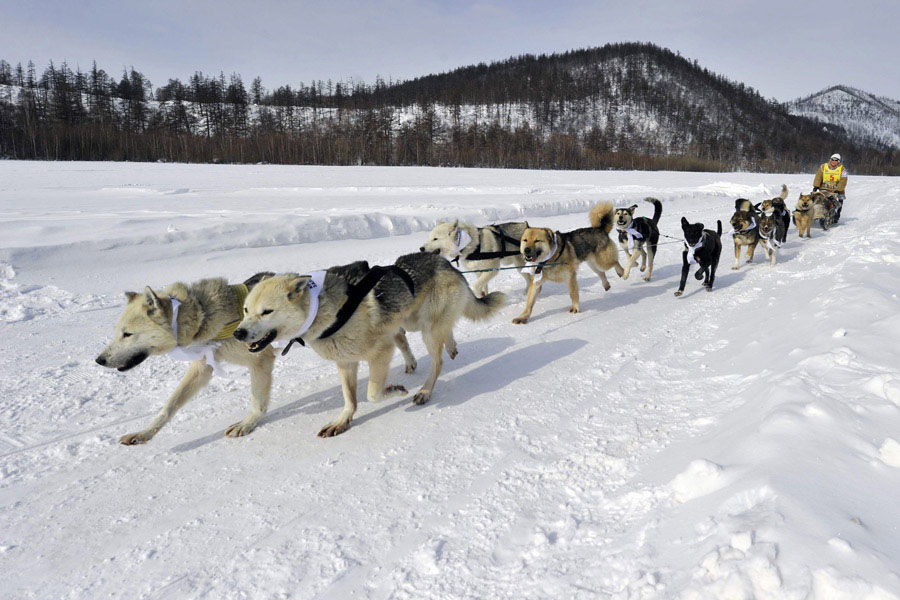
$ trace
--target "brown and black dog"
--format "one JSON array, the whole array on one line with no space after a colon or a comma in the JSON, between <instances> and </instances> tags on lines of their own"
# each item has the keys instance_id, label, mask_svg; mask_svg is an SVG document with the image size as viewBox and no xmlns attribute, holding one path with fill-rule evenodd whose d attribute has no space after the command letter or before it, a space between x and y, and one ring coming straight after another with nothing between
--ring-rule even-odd
<instances>
[{"instance_id":1,"label":"brown and black dog","mask_svg":"<svg viewBox=\"0 0 900 600\"><path fill-rule=\"evenodd\" d=\"M577 271L581 263L585 261L600 278L606 291L611 287L604 271L613 268L620 277L625 273L618 259L618 249L609 236L613 223L613 203L605 202L596 205L590 212L590 227L563 233L547 228L527 228L523 234L520 247L522 253L535 275L527 296L526 305L522 313L511 322L521 325L528 322L544 280L567 283L572 304L569 313L579 313L580 307ZM542 266L550 263L564 263L550 266Z\"/></svg>"},{"instance_id":2,"label":"brown and black dog","mask_svg":"<svg viewBox=\"0 0 900 600\"><path fill-rule=\"evenodd\" d=\"M783 184L782 188L782 192L780 196L762 201L758 206L759 209L763 215L774 215L782 221L783 225L780 232L783 237L777 240L783 244L786 240L791 218L790 212L788 211L784 202L788 195L788 190L787 186Z\"/></svg>"},{"instance_id":3,"label":"brown and black dog","mask_svg":"<svg viewBox=\"0 0 900 600\"><path fill-rule=\"evenodd\" d=\"M748 199L738 199L735 203L735 212L730 221L732 228L735 261L731 269L736 270L740 265L740 255L742 247L747 246L747 263L752 262L756 246L759 242L758 227L759 213Z\"/></svg>"}]
</instances>

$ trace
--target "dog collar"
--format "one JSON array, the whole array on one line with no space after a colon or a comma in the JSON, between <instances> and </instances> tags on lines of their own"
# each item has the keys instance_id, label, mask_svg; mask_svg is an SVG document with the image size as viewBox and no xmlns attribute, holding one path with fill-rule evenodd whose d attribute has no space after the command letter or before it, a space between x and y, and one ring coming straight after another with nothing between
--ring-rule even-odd
<instances>
[{"instance_id":1,"label":"dog collar","mask_svg":"<svg viewBox=\"0 0 900 600\"><path fill-rule=\"evenodd\" d=\"M780 247L781 243L775 239L775 230L767 237L760 231L759 233L760 237L766 241L766 245L770 251L773 251Z\"/></svg>"},{"instance_id":2,"label":"dog collar","mask_svg":"<svg viewBox=\"0 0 900 600\"><path fill-rule=\"evenodd\" d=\"M306 345L301 336L311 327L317 315L319 304L319 296L323 287L326 271L322 270L312 272L308 274L310 278L306 287L309 293L310 303L306 319L299 329L294 332L287 340L277 340L272 343L272 347L279 348L284 347L282 355L286 354L294 342L299 342L302 346Z\"/></svg>"},{"instance_id":3,"label":"dog collar","mask_svg":"<svg viewBox=\"0 0 900 600\"><path fill-rule=\"evenodd\" d=\"M634 249L635 242L634 241L635 238L639 239L643 239L643 235L634 228L634 221L632 221L632 225L624 231L626 232L628 239L628 249L631 253Z\"/></svg>"},{"instance_id":4,"label":"dog collar","mask_svg":"<svg viewBox=\"0 0 900 600\"><path fill-rule=\"evenodd\" d=\"M533 282L541 282L543 275L543 264L549 261L556 253L559 247L558 236L558 232L554 232L554 245L552 251L544 258L540 260L532 262L526 262L526 267L533 267Z\"/></svg>"},{"instance_id":5,"label":"dog collar","mask_svg":"<svg viewBox=\"0 0 900 600\"><path fill-rule=\"evenodd\" d=\"M457 232L456 247L451 255L451 259L458 259L462 251L472 240L471 236L461 227L457 226Z\"/></svg>"}]
</instances>

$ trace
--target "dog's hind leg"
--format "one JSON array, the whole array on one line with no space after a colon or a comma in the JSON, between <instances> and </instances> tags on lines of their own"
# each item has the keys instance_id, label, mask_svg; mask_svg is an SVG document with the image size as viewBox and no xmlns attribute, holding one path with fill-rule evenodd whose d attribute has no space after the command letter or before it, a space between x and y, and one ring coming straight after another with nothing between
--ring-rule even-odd
<instances>
[{"instance_id":1,"label":"dog's hind leg","mask_svg":"<svg viewBox=\"0 0 900 600\"><path fill-rule=\"evenodd\" d=\"M458 355L457 343L455 339L451 330L445 343L444 347L447 353L451 360L455 359Z\"/></svg>"},{"instance_id":2,"label":"dog's hind leg","mask_svg":"<svg viewBox=\"0 0 900 600\"><path fill-rule=\"evenodd\" d=\"M434 328L430 329L423 329L422 334L431 359L431 369L428 377L424 385L415 395L413 399L413 403L419 405L425 404L430 398L443 366L443 359L442 354L445 342L452 334L452 329L448 330Z\"/></svg>"},{"instance_id":3,"label":"dog's hind leg","mask_svg":"<svg viewBox=\"0 0 900 600\"><path fill-rule=\"evenodd\" d=\"M417 367L417 362L409 346L408 340L405 334L405 330L401 328L401 329L394 337L394 342L396 346L400 351L404 359L405 365L405 373L413 373Z\"/></svg>"},{"instance_id":4,"label":"dog's hind leg","mask_svg":"<svg viewBox=\"0 0 900 600\"><path fill-rule=\"evenodd\" d=\"M643 279L645 281L650 281L652 275L653 269L654 259L656 251L656 244L651 244L647 250L647 270L645 275Z\"/></svg>"},{"instance_id":5,"label":"dog's hind leg","mask_svg":"<svg viewBox=\"0 0 900 600\"><path fill-rule=\"evenodd\" d=\"M480 298L488 294L488 284L496 275L498 271L488 271L486 272L480 273L473 285L472 288L476 296ZM499 261L495 261L498 263L492 267L499 267Z\"/></svg>"},{"instance_id":6,"label":"dog's hind leg","mask_svg":"<svg viewBox=\"0 0 900 600\"><path fill-rule=\"evenodd\" d=\"M405 387L398 385L385 385L389 374L391 357L393 353L393 346L388 346L377 353L367 361L369 365L370 374L367 392L367 399L371 402L380 402L391 397L405 395L408 393Z\"/></svg>"},{"instance_id":7,"label":"dog's hind leg","mask_svg":"<svg viewBox=\"0 0 900 600\"><path fill-rule=\"evenodd\" d=\"M332 437L344 432L349 428L357 407L357 381L358 362L337 363L341 382L344 401L344 407L338 418L328 424L321 429L318 434L319 437Z\"/></svg>"},{"instance_id":8,"label":"dog's hind leg","mask_svg":"<svg viewBox=\"0 0 900 600\"><path fill-rule=\"evenodd\" d=\"M250 366L251 386L251 413L243 420L230 426L224 433L229 437L239 437L249 434L256 426L261 418L266 414L270 398L272 379L272 374L275 358L275 354L271 347L267 347L262 352L252 355Z\"/></svg>"},{"instance_id":9,"label":"dog's hind leg","mask_svg":"<svg viewBox=\"0 0 900 600\"><path fill-rule=\"evenodd\" d=\"M180 382L169 399L148 427L139 432L125 435L120 438L119 443L126 445L133 445L145 443L154 437L157 432L169 421L176 412L194 396L197 392L208 384L212 376L212 367L206 364L205 360L191 362L187 372Z\"/></svg>"},{"instance_id":10,"label":"dog's hind leg","mask_svg":"<svg viewBox=\"0 0 900 600\"><path fill-rule=\"evenodd\" d=\"M604 271L591 260L588 260L587 263L590 268L597 274L600 279L605 291L608 291L611 287L608 279Z\"/></svg>"}]
</instances>

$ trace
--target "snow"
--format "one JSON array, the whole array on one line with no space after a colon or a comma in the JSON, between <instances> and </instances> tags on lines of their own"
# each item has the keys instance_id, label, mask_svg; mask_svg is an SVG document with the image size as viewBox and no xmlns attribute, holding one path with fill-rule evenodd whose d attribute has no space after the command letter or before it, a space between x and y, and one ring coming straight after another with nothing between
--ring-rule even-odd
<instances>
[{"instance_id":1,"label":"snow","mask_svg":"<svg viewBox=\"0 0 900 600\"><path fill-rule=\"evenodd\" d=\"M92 362L111 334L126 291L219 274L236 281L262 270L305 271L362 258L381 265L419 247L437 220L461 217L481 224L513 218L564 230L585 226L591 203L608 199L627 206L648 195L663 200L662 233L680 237L678 220L727 221L736 196L760 200L789 185L790 201L811 187L812 175L533 171L27 162L0 161L0 384L0 565L2 598L899 598L900 451L900 318L900 219L896 218L900 179L853 176L841 224L801 242L793 228L773 267L761 259L732 272L728 241L712 294L690 277L684 298L673 298L680 272L680 243L661 245L652 282L616 279L608 294L588 269L580 271L582 313L571 316L565 286L547 283L528 326L509 323L522 309L521 278L502 272L492 283L512 299L499 318L486 324L462 323L456 333L461 355L446 364L431 403L418 408L405 398L375 405L363 402L349 432L325 441L314 435L342 406L335 367L305 350L278 360L270 412L248 438L226 439L222 431L249 410L249 377L217 378L146 446L124 447L116 439L146 424L182 375L185 365L157 356L127 374L102 369ZM414 389L427 373L428 359L418 334L409 337L420 368L408 376L396 355L391 380Z\"/></svg>"}]
</instances>

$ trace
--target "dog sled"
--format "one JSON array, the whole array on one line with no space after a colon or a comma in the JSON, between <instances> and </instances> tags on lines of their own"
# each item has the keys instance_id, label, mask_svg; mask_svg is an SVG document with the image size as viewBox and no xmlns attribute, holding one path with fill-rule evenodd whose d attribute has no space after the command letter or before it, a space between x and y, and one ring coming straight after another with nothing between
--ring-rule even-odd
<instances>
[{"instance_id":1,"label":"dog sled","mask_svg":"<svg viewBox=\"0 0 900 600\"><path fill-rule=\"evenodd\" d=\"M813 206L813 217L814 221L818 221L823 230L828 230L830 226L837 222L837 217L842 201L838 195L833 192L820 190L816 194Z\"/></svg>"}]
</instances>

